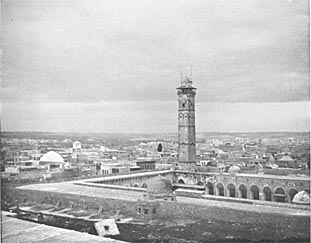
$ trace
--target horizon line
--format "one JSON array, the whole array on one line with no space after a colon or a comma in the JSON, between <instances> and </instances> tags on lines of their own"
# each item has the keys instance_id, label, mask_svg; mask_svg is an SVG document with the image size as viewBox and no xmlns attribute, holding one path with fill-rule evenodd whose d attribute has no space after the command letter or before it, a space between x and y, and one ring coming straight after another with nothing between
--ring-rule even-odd
<instances>
[{"instance_id":1,"label":"horizon line","mask_svg":"<svg viewBox=\"0 0 311 243\"><path fill-rule=\"evenodd\" d=\"M178 131L174 132L166 132L160 133L162 132L148 133L142 133L132 132L134 133L128 132L84 132L66 131L68 132L60 131L0 131L0 135L2 133L61 133L68 134L72 133L79 134L129 134L144 135L163 134L178 134ZM234 131L229 132L215 131L199 131L201 132L196 132L196 134L209 133L220 133L224 134L243 133L310 133L310 131L238 131L234 132Z\"/></svg>"}]
</instances>

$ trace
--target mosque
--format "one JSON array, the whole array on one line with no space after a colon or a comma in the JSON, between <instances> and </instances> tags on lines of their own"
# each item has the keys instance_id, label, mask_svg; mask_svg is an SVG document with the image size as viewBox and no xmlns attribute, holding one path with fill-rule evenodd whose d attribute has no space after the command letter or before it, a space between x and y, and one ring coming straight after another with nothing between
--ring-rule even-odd
<instances>
[{"instance_id":1,"label":"mosque","mask_svg":"<svg viewBox=\"0 0 311 243\"><path fill-rule=\"evenodd\" d=\"M177 89L178 103L178 165L175 170L139 173L131 175L116 176L105 178L87 180L76 184L87 186L103 187L107 186L125 190L134 190L149 191L151 187L153 191L164 191L158 193L157 198L161 198L161 195L171 194L162 198L176 200L176 196L202 198L216 200L227 200L241 202L245 202L254 201L258 202L263 201L267 202L290 203L297 202L297 198L294 200L295 195L299 192L310 191L310 177L266 175L261 173L255 174L249 174L239 173L239 167L234 165L229 169L228 173L221 172L217 173L201 172L196 172L196 141L195 118L195 101L196 89L189 78L185 77ZM148 201L156 197L147 195ZM167 180L162 180L164 176ZM171 186L166 185L171 182Z\"/></svg>"},{"instance_id":2,"label":"mosque","mask_svg":"<svg viewBox=\"0 0 311 243\"><path fill-rule=\"evenodd\" d=\"M194 237L200 237L204 240L210 226L209 220L222 220L222 222L236 222L244 227L242 222L258 222L270 232L270 228L280 222L286 222L286 229L283 234L290 236L291 231L285 231L290 228L309 237L308 231L310 222L302 223L303 227L298 229L296 220L287 220L294 215L301 222L309 221L310 199L310 177L284 176L257 174L245 174L239 172L239 167L232 166L227 173L223 172L216 173L196 171L196 162L195 101L196 89L187 76L177 89L178 101L178 166L169 170L163 170L120 175L74 181L28 185L16 188L12 196L14 201L35 203L35 210L32 206L25 209L37 216L39 207L41 213L61 217L65 214L76 220L77 217L91 223L104 217L105 219L113 217L121 232L124 224L136 230L142 222L150 227L155 227L152 222L164 224L164 228L170 230L170 234L182 238L187 236L168 225L182 224L183 230L189 234L195 233ZM41 159L43 163L51 164L55 166L62 166L63 162L55 153L49 153ZM186 227L187 222L196 223L196 228ZM48 210L41 210L47 205L57 205ZM134 222L131 226L127 224L129 219ZM243 229L243 237L249 233ZM250 232L250 240L255 234ZM222 225L217 231L222 230ZM227 233L225 227L223 232ZM134 238L133 242L139 239ZM264 232L261 237L265 237ZM148 230L144 233L148 234Z\"/></svg>"}]
</instances>

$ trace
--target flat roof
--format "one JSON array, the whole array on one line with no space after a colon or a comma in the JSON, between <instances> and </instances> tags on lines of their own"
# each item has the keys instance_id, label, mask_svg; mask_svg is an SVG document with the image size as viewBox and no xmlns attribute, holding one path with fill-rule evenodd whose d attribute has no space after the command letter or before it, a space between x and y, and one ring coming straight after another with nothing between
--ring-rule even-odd
<instances>
[{"instance_id":1,"label":"flat roof","mask_svg":"<svg viewBox=\"0 0 311 243\"><path fill-rule=\"evenodd\" d=\"M252 174L242 173L238 173L234 176L239 177L247 177L258 178L277 179L281 179L306 181L310 181L310 177L309 176L301 175L303 176L286 175L282 176L280 175L276 175L258 174ZM181 173L195 173L203 175L222 175L229 176L229 173L221 173L203 172L192 172L179 170L174 172Z\"/></svg>"},{"instance_id":2,"label":"flat roof","mask_svg":"<svg viewBox=\"0 0 311 243\"><path fill-rule=\"evenodd\" d=\"M100 243L112 243L125 242L121 241L89 234L67 229L45 225L18 219L8 216L11 214L6 212L1 212L2 226L1 239L3 243L20 242L55 242L62 243L73 242L71 243L77 242Z\"/></svg>"}]
</instances>

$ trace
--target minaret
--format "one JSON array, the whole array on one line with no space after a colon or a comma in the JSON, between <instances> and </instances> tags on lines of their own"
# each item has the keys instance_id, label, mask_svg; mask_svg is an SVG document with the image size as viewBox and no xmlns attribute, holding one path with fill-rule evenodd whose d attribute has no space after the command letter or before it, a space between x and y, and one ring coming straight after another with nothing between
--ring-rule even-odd
<instances>
[{"instance_id":1,"label":"minaret","mask_svg":"<svg viewBox=\"0 0 311 243\"><path fill-rule=\"evenodd\" d=\"M192 86L192 81L188 77L184 77L186 78L181 82L181 86L177 88L178 100L178 158L179 166L183 169L190 169L194 167L196 162L196 143L195 120L195 102L196 88Z\"/></svg>"}]
</instances>

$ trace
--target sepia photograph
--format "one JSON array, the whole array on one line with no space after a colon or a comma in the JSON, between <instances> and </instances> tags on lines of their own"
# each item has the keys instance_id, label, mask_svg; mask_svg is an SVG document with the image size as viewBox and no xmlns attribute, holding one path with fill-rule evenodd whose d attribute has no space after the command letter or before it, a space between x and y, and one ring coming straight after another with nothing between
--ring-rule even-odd
<instances>
[{"instance_id":1,"label":"sepia photograph","mask_svg":"<svg viewBox=\"0 0 311 243\"><path fill-rule=\"evenodd\" d=\"M1 55L0 154L1 176L1 222L0 241L4 243L100 243L243 243L262 242L269 243L310 242L310 0L1 0Z\"/></svg>"}]
</instances>

